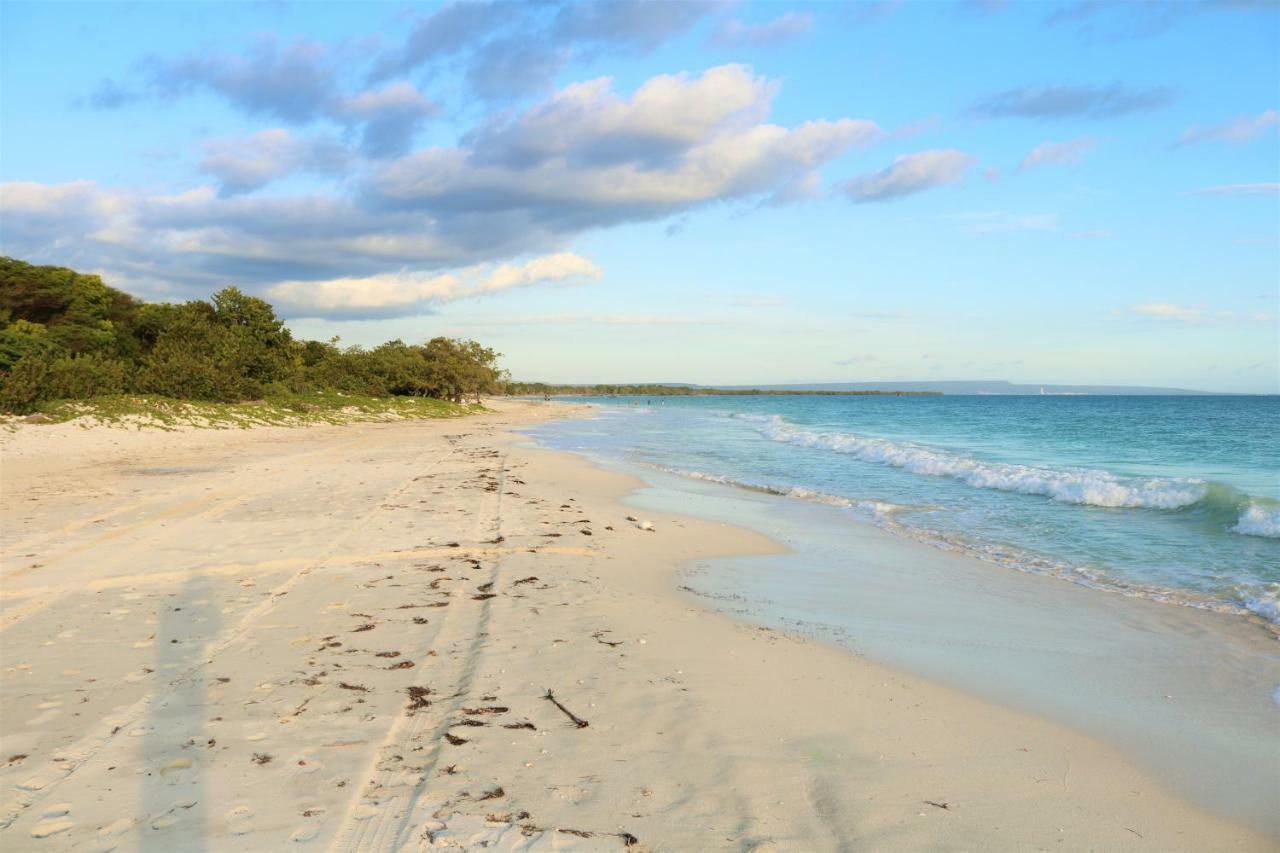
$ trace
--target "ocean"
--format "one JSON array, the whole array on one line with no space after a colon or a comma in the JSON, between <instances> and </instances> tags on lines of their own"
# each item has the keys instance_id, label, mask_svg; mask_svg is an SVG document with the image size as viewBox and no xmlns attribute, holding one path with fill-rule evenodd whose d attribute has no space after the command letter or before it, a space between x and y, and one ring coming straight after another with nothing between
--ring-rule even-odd
<instances>
[{"instance_id":1,"label":"ocean","mask_svg":"<svg viewBox=\"0 0 1280 853\"><path fill-rule=\"evenodd\" d=\"M625 500L640 513L650 510L690 514L761 531L786 547L782 554L694 561L682 569L677 584L709 605L746 621L787 629L845 646L860 655L1084 731L1129 753L1166 784L1205 806L1280 835L1280 557L1280 397L960 396L719 396L715 397L585 398L598 406L591 417L548 422L526 430L539 445L583 454L601 465L638 476L645 484Z\"/></svg>"},{"instance_id":2,"label":"ocean","mask_svg":"<svg viewBox=\"0 0 1280 853\"><path fill-rule=\"evenodd\" d=\"M1013 569L1049 574L1103 590L1258 617L1280 625L1280 397L969 396L720 396L716 397L590 398L601 407L598 419L568 421L544 430L544 439L554 446L586 451L672 474L836 506L853 518L940 548L958 551Z\"/></svg>"}]
</instances>

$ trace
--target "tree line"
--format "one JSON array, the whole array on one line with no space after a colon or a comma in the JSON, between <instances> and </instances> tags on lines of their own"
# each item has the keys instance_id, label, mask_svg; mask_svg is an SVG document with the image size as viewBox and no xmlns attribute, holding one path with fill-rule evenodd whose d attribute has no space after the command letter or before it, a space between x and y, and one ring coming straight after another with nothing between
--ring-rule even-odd
<instances>
[{"instance_id":1,"label":"tree line","mask_svg":"<svg viewBox=\"0 0 1280 853\"><path fill-rule=\"evenodd\" d=\"M459 402L502 391L505 374L496 366L499 354L475 341L436 337L419 346L394 340L376 347L340 346L336 338L329 341L296 340L268 302L228 286L206 302L148 303L104 284L99 277L56 266L36 266L13 258L0 258L0 410L18 414L33 411L41 401L90 398L116 394L146 394L193 401L237 402L324 391L371 397L411 395Z\"/></svg>"},{"instance_id":2,"label":"tree line","mask_svg":"<svg viewBox=\"0 0 1280 853\"><path fill-rule=\"evenodd\" d=\"M595 384L589 385L555 384L535 382L508 382L505 386L506 394L516 396L937 396L942 392L886 390L825 390L720 388L686 385L650 384Z\"/></svg>"}]
</instances>

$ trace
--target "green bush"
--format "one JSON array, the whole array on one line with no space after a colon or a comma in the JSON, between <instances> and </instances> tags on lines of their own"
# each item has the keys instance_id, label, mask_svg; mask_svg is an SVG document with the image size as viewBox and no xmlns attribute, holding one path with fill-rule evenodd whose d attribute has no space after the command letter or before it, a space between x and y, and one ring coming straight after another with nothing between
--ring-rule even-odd
<instances>
[{"instance_id":1,"label":"green bush","mask_svg":"<svg viewBox=\"0 0 1280 853\"><path fill-rule=\"evenodd\" d=\"M417 396L458 402L496 391L503 376L495 365L499 354L474 342L437 337L419 347L396 340L371 349L338 346L337 342L296 341L270 304L230 286L214 294L210 302L195 301L179 304L147 304L102 283L99 278L63 268L34 266L12 258L0 259L0 410L25 413L42 400L71 399L135 392L189 400L232 402L301 394L341 393L366 397Z\"/></svg>"},{"instance_id":2,"label":"green bush","mask_svg":"<svg viewBox=\"0 0 1280 853\"><path fill-rule=\"evenodd\" d=\"M40 355L32 355L21 358L6 372L0 384L0 408L6 411L24 415L34 410L35 406L44 396L51 358Z\"/></svg>"},{"instance_id":3,"label":"green bush","mask_svg":"<svg viewBox=\"0 0 1280 853\"><path fill-rule=\"evenodd\" d=\"M123 393L127 388L129 366L122 360L90 353L85 355L60 357L51 362L44 380L45 384L42 399L79 399Z\"/></svg>"}]
</instances>

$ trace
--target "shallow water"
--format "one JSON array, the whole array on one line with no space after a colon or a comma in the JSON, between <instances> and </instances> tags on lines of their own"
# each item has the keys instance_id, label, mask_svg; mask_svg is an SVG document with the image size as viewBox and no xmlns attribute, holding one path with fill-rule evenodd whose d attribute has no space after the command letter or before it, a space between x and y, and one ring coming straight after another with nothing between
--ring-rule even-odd
<instances>
[{"instance_id":1,"label":"shallow water","mask_svg":"<svg viewBox=\"0 0 1280 853\"><path fill-rule=\"evenodd\" d=\"M834 505L895 533L1019 569L1055 574L1086 584L1186 605L1260 616L1280 624L1280 420L1280 397L791 397L601 398L601 417L546 428L544 439L556 446L584 450L686 476Z\"/></svg>"},{"instance_id":2,"label":"shallow water","mask_svg":"<svg viewBox=\"0 0 1280 853\"><path fill-rule=\"evenodd\" d=\"M755 528L789 545L793 554L708 561L687 569L684 585L714 604L751 620L818 633L871 657L999 702L1058 720L1115 745L1155 771L1164 783L1219 812L1280 835L1280 706L1272 696L1280 685L1280 647L1272 628L1244 604L1240 590L1274 595L1276 540L1232 531L1233 520L1194 508L1102 507L977 485L953 476L918 473L832 451L780 441L760 428L775 422L777 397L738 401L734 413L716 399L668 402L668 407L603 409L595 419L552 423L530 431L541 444L583 452L602 464L637 474L651 486L629 499L638 506L691 513ZM1105 470L1114 477L1219 482L1253 499L1270 497L1268 480L1251 466L1271 464L1269 447L1253 447L1246 467L1205 459L1177 464L1169 447L1143 460L1127 438L1132 458L1121 467L1115 449ZM952 442L944 452L999 464L1022 465L1014 442L989 439L986 451ZM1058 448L1034 456L1035 467L1064 471L1085 461ZM834 432L793 413L784 425L817 434ZM925 504L937 509L910 513L931 523L916 527L901 507ZM1195 544L1196 554L1180 554L1166 539ZM924 446L918 439L884 435L875 438ZM927 447L945 449L936 433ZM1101 467L1104 454L1094 453L1090 464ZM845 407L868 398L836 401Z\"/></svg>"}]
</instances>

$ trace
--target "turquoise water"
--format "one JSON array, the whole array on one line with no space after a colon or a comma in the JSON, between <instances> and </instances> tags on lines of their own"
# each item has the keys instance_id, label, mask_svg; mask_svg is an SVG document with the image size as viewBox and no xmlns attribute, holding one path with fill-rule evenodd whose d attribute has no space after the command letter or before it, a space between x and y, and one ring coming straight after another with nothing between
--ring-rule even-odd
<instances>
[{"instance_id":1,"label":"turquoise water","mask_svg":"<svg viewBox=\"0 0 1280 853\"><path fill-rule=\"evenodd\" d=\"M683 476L825 504L890 532L1020 570L1049 574L1110 591L1280 621L1280 397L1103 397L1099 396L759 397L598 398L598 418L552 423L532 432L546 445L587 452Z\"/></svg>"}]
</instances>

